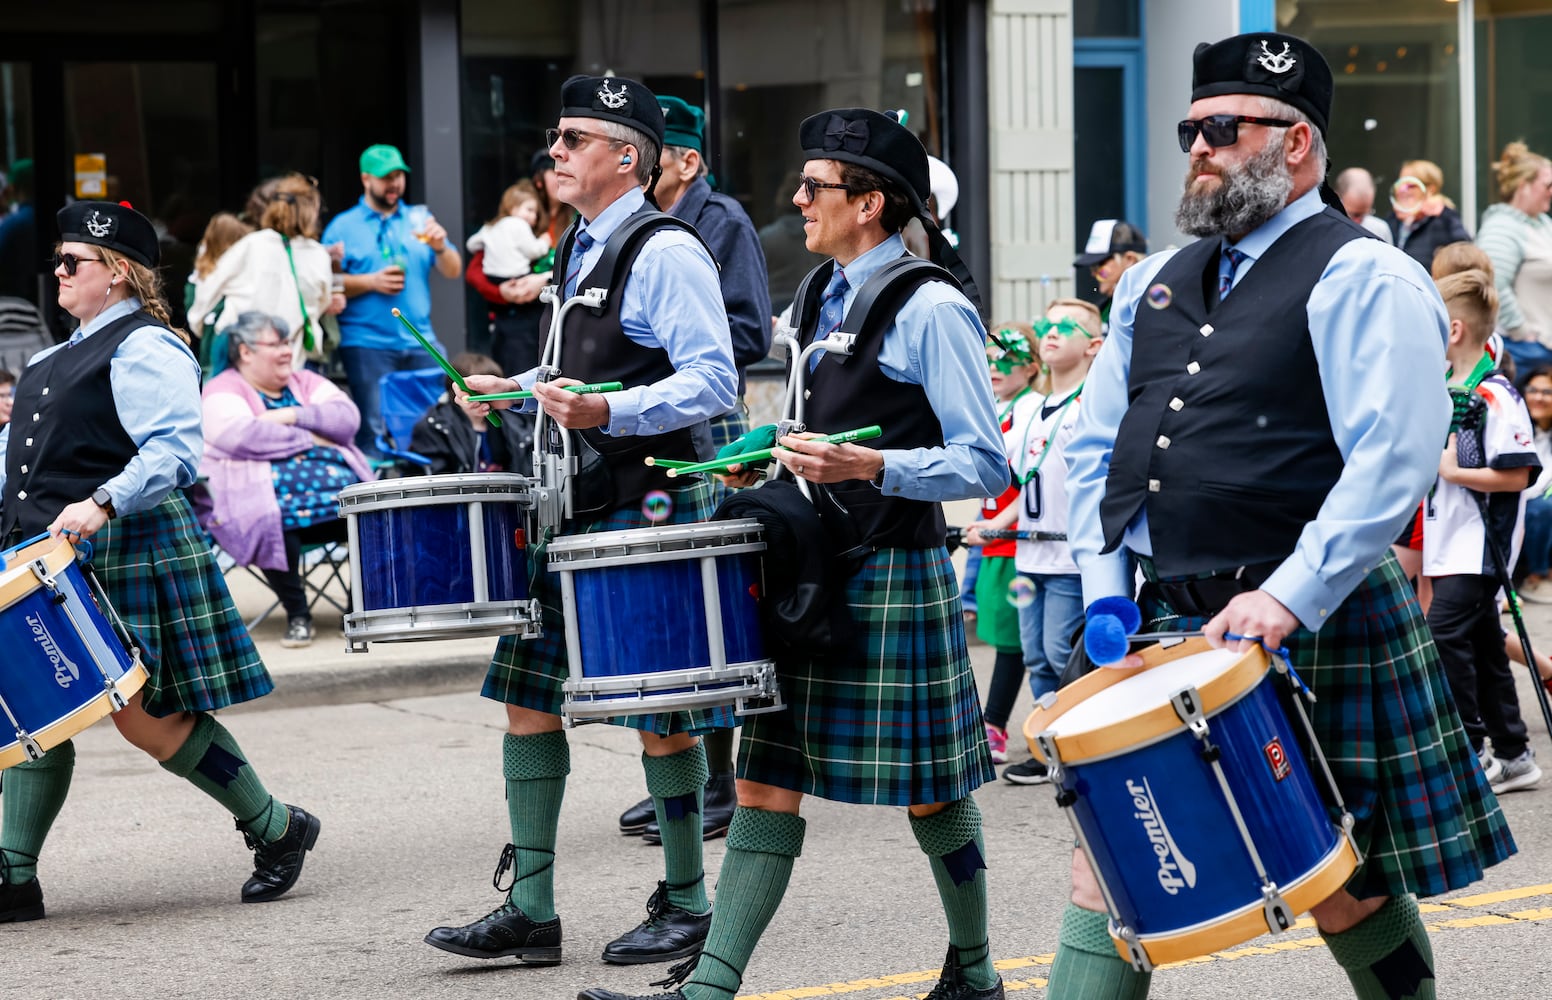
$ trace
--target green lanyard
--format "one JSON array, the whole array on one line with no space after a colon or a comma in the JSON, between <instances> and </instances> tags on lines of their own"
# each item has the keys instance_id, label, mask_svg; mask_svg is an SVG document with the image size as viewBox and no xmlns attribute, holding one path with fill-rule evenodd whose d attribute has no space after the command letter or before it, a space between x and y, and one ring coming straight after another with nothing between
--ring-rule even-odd
<instances>
[{"instance_id":1,"label":"green lanyard","mask_svg":"<svg viewBox=\"0 0 1552 1000\"><path fill-rule=\"evenodd\" d=\"M1005 406L999 414L999 426L1008 419L1019 399L1031 393L1032 389L1027 386L1012 398L1008 400Z\"/></svg>"},{"instance_id":2,"label":"green lanyard","mask_svg":"<svg viewBox=\"0 0 1552 1000\"><path fill-rule=\"evenodd\" d=\"M303 320L303 347L305 352L313 352L315 344L312 326L300 285L289 240L286 236L282 235L281 238L286 251L295 289L297 293L299 306Z\"/></svg>"},{"instance_id":3,"label":"green lanyard","mask_svg":"<svg viewBox=\"0 0 1552 1000\"><path fill-rule=\"evenodd\" d=\"M1451 432L1459 430L1467 407L1478 386L1494 369L1494 359L1485 351L1467 377L1462 386L1449 388L1453 406L1452 420L1450 428ZM1446 374L1447 380L1453 373L1453 367Z\"/></svg>"},{"instance_id":4,"label":"green lanyard","mask_svg":"<svg viewBox=\"0 0 1552 1000\"><path fill-rule=\"evenodd\" d=\"M1017 485L1022 487L1032 480L1038 473L1054 442L1055 437L1061 426L1063 418L1067 410L1077 399L1081 393L1084 384L1081 383L1063 403L1052 424L1052 429L1033 467L1026 473L1017 479ZM1027 444L1029 433L1036 421L1032 419L1026 427L1021 446L1021 453L1027 451Z\"/></svg>"}]
</instances>

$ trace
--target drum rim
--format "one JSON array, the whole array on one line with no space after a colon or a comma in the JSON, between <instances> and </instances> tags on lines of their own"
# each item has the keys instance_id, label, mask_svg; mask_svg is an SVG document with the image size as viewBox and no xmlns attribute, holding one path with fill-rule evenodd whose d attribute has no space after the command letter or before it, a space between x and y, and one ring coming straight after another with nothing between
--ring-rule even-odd
<instances>
[{"instance_id":1,"label":"drum rim","mask_svg":"<svg viewBox=\"0 0 1552 1000\"><path fill-rule=\"evenodd\" d=\"M1161 740L1187 729L1168 701L1095 729L1056 736L1056 747L1063 766L1073 766L1110 757ZM1022 730L1034 756L1049 764L1037 740L1063 714L1092 696L1141 673L1189 655L1213 651L1204 638L1195 638L1169 646L1148 646L1140 652L1145 665L1134 668L1101 667L1057 692L1057 702L1049 708L1037 706L1027 719ZM1270 658L1259 645L1240 654L1226 670L1198 688L1203 718L1222 712L1255 689L1271 668Z\"/></svg>"},{"instance_id":2,"label":"drum rim","mask_svg":"<svg viewBox=\"0 0 1552 1000\"><path fill-rule=\"evenodd\" d=\"M42 728L27 734L46 751L78 735L103 718L113 713L111 698L107 690L98 687L96 695ZM132 652L131 667L114 680L114 686L122 697L128 700L141 690L150 677L141 659L139 649ZM0 771L25 761L27 756L20 739L0 747Z\"/></svg>"},{"instance_id":3,"label":"drum rim","mask_svg":"<svg viewBox=\"0 0 1552 1000\"><path fill-rule=\"evenodd\" d=\"M538 480L513 473L457 473L440 475L377 480L352 484L340 490L336 498L342 509L348 505L358 509L375 502L389 503L393 499L446 497L451 502L463 497L505 497L528 494L535 488ZM485 493L469 491L479 487L487 488Z\"/></svg>"},{"instance_id":4,"label":"drum rim","mask_svg":"<svg viewBox=\"0 0 1552 1000\"><path fill-rule=\"evenodd\" d=\"M42 582L30 570L30 565L41 558L52 574L57 575L68 570L76 562L75 548L62 538L57 538L38 542L17 551L7 561L7 568L0 572L0 610L4 610L23 599L42 586Z\"/></svg>"},{"instance_id":5,"label":"drum rim","mask_svg":"<svg viewBox=\"0 0 1552 1000\"><path fill-rule=\"evenodd\" d=\"M763 525L755 518L742 518L634 528L603 532L591 532L554 537L550 542L547 550L552 560L555 556L609 550L607 555L600 554L590 558L615 559L623 545L628 556L633 544L650 545L670 541L696 542L706 540L708 544L692 545L678 551L689 552L758 543L763 547ZM577 566L580 560L565 560L567 566ZM716 541L727 538L720 546ZM751 542L749 535L755 536Z\"/></svg>"}]
</instances>

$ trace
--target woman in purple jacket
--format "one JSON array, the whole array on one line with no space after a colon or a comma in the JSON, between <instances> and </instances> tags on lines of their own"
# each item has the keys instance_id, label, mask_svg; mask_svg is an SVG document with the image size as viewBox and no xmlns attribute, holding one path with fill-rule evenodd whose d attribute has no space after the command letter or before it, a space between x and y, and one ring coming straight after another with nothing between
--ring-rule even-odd
<instances>
[{"instance_id":1,"label":"woman in purple jacket","mask_svg":"<svg viewBox=\"0 0 1552 1000\"><path fill-rule=\"evenodd\" d=\"M291 369L292 334L283 318L247 311L228 330L228 368L203 388L204 453L201 471L209 494L209 508L201 510L203 522L222 549L240 565L258 565L284 606L289 622L281 645L292 648L310 645L314 631L298 568L303 544L344 539L335 495L346 485L376 478L364 456L352 442L361 421L356 404L329 380L312 372Z\"/></svg>"}]
</instances>

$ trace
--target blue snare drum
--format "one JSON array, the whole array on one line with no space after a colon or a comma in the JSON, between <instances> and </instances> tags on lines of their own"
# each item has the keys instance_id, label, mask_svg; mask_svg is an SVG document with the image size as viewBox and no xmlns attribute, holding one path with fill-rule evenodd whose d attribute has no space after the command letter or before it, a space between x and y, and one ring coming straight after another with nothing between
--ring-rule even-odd
<instances>
[{"instance_id":1,"label":"blue snare drum","mask_svg":"<svg viewBox=\"0 0 1552 1000\"><path fill-rule=\"evenodd\" d=\"M148 679L137 650L128 646L126 634L96 583L76 562L76 549L61 539L36 541L2 553L4 568L0 573L0 628L4 634L5 657L0 660L0 718L11 734L0 733L0 769L34 759L126 704Z\"/></svg>"},{"instance_id":2,"label":"blue snare drum","mask_svg":"<svg viewBox=\"0 0 1552 1000\"><path fill-rule=\"evenodd\" d=\"M753 520L736 520L602 532L557 538L549 545L549 571L560 574L570 676L564 685L564 716L571 722L695 708L731 706L740 715L781 709L774 662L765 653L757 605L761 587L759 555L765 548L760 524Z\"/></svg>"},{"instance_id":3,"label":"blue snare drum","mask_svg":"<svg viewBox=\"0 0 1552 1000\"><path fill-rule=\"evenodd\" d=\"M1106 900L1118 951L1140 969L1209 953L1291 927L1295 918L1342 887L1362 860L1351 835L1351 818L1342 807L1299 701L1305 689L1279 660L1276 669L1259 647L1243 654L1211 649L1201 638L1166 647L1147 647L1141 669L1099 668L1058 692L1030 715L1024 729L1033 751L1050 765L1060 804L1070 818ZM1312 762L1335 799L1342 823L1335 824L1310 769ZM1286 677L1300 726L1296 733L1277 688Z\"/></svg>"},{"instance_id":4,"label":"blue snare drum","mask_svg":"<svg viewBox=\"0 0 1552 1000\"><path fill-rule=\"evenodd\" d=\"M539 603L529 597L528 543L534 502L531 479L511 474L493 473L403 478L355 484L340 491L337 504L347 523L352 582L352 610L344 619L350 651L365 651L370 642L482 637L514 633L526 638L540 634Z\"/></svg>"}]
</instances>

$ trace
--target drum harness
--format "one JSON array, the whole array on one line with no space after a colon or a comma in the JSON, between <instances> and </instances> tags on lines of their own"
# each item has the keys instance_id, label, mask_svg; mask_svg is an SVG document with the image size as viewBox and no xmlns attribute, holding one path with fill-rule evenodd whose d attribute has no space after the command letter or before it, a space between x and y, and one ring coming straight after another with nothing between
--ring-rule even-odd
<instances>
[{"instance_id":1,"label":"drum harness","mask_svg":"<svg viewBox=\"0 0 1552 1000\"><path fill-rule=\"evenodd\" d=\"M1261 884L1263 914L1272 935L1288 931L1294 924L1295 914L1283 897L1281 888L1270 878L1221 763L1221 748L1212 741L1211 727L1203 711L1200 691L1193 685L1176 692L1170 700L1176 714L1197 740L1200 757L1210 767ZM1112 917L1112 933L1125 944L1134 969L1148 973L1154 967L1135 928L1119 923L1114 916L1121 911L1073 811L1079 795L1063 785L1064 770L1054 734L1048 731L1035 736L1048 763L1051 783L1058 789L1056 799L1072 827L1076 843L1084 853ZM1283 675L1293 697L1289 699L1307 741L1307 752L1318 764L1341 818L1340 829L1361 865L1363 856L1353 832L1355 820L1347 807L1315 735L1303 701L1314 702L1316 697L1293 668L1287 647L1268 648L1259 638L1229 634L1224 639L1258 641L1269 655L1273 668ZM1198 632L1142 633L1130 638L1176 640L1203 635ZM1041 705L1048 708L1056 701L1054 692L1042 697Z\"/></svg>"}]
</instances>

